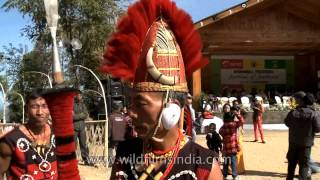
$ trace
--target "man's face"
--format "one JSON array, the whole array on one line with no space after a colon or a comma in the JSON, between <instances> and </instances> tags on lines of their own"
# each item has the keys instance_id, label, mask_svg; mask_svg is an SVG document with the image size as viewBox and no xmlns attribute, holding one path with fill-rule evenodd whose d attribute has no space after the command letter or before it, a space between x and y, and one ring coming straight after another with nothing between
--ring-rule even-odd
<instances>
[{"instance_id":1,"label":"man's face","mask_svg":"<svg viewBox=\"0 0 320 180\"><path fill-rule=\"evenodd\" d=\"M187 104L192 104L192 97L187 97Z\"/></svg>"},{"instance_id":2,"label":"man's face","mask_svg":"<svg viewBox=\"0 0 320 180\"><path fill-rule=\"evenodd\" d=\"M82 99L82 95L81 94L77 94L76 99L79 101L83 100Z\"/></svg>"},{"instance_id":3,"label":"man's face","mask_svg":"<svg viewBox=\"0 0 320 180\"><path fill-rule=\"evenodd\" d=\"M40 97L33 100L30 100L27 106L27 112L29 116L30 121L31 121L37 125L41 126L47 123L48 118L50 113L46 102L44 98Z\"/></svg>"},{"instance_id":4,"label":"man's face","mask_svg":"<svg viewBox=\"0 0 320 180\"><path fill-rule=\"evenodd\" d=\"M239 102L238 101L234 101L233 104L233 106L235 106L239 105Z\"/></svg>"},{"instance_id":5,"label":"man's face","mask_svg":"<svg viewBox=\"0 0 320 180\"><path fill-rule=\"evenodd\" d=\"M137 133L140 138L145 139L149 139L153 136L154 130L157 125L160 113L162 109L163 100L163 94L159 92L134 92L133 95L132 104L132 108L130 108L130 113L129 113L132 119L133 124ZM159 130L161 131L162 127L162 125Z\"/></svg>"},{"instance_id":6,"label":"man's face","mask_svg":"<svg viewBox=\"0 0 320 180\"><path fill-rule=\"evenodd\" d=\"M225 105L223 109L224 113L230 112L230 106L229 105Z\"/></svg>"}]
</instances>

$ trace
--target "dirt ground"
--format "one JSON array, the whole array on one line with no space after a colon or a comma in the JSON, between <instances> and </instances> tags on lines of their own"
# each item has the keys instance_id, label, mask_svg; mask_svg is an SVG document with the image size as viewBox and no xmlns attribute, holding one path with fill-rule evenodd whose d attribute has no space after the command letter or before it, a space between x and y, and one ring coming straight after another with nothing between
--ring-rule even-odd
<instances>
[{"instance_id":1,"label":"dirt ground","mask_svg":"<svg viewBox=\"0 0 320 180\"><path fill-rule=\"evenodd\" d=\"M288 146L288 131L265 131L265 136L266 144L251 142L249 142L253 140L253 131L247 131L244 136L244 156L246 173L240 176L241 180L276 180L285 179L286 174L287 166L286 154ZM109 177L110 169L105 168L101 166L99 167L89 167L80 165L80 173L83 180L87 180L106 179ZM315 161L320 162L320 138L316 138L315 143L312 150L312 157ZM198 135L197 142L205 147L206 147L205 136L203 135ZM320 173L311 175L313 180L320 180ZM298 167L295 172L298 173Z\"/></svg>"}]
</instances>

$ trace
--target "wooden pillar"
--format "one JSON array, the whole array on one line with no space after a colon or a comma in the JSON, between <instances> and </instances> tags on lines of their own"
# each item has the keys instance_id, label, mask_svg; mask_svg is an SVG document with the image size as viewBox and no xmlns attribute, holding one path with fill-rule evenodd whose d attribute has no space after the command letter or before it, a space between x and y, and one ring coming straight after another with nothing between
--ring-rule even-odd
<instances>
[{"instance_id":1,"label":"wooden pillar","mask_svg":"<svg viewBox=\"0 0 320 180\"><path fill-rule=\"evenodd\" d=\"M309 91L311 92L317 89L317 84L316 65L316 57L311 55L296 55L295 58L294 62L295 70L294 68L295 74L295 81L296 91L301 90L305 91Z\"/></svg>"},{"instance_id":2,"label":"wooden pillar","mask_svg":"<svg viewBox=\"0 0 320 180\"><path fill-rule=\"evenodd\" d=\"M193 96L193 106L197 112L198 111L200 110L199 104L200 106L199 101L201 94L202 90L201 85L201 69L199 69L195 71L192 76L192 82L193 90L192 88Z\"/></svg>"}]
</instances>

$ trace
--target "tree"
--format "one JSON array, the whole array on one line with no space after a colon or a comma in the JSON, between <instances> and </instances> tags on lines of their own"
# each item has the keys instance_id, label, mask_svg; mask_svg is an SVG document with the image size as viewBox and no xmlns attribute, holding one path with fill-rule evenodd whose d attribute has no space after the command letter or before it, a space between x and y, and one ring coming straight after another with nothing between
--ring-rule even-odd
<instances>
[{"instance_id":1,"label":"tree","mask_svg":"<svg viewBox=\"0 0 320 180\"><path fill-rule=\"evenodd\" d=\"M0 82L5 86L4 88L7 96L6 101L8 104L8 109L9 109L7 122L19 122L22 118L22 105L21 98L13 93L16 92L26 96L32 89L37 88L48 86L48 83L46 78L41 77L37 74L32 74L26 73L32 71L38 71L46 73L49 73L48 67L52 65L46 63L49 61L42 61L51 55L44 51L36 51L36 50L26 53L22 46L16 47L10 45L4 47L4 52L2 52L2 59L6 67L0 72L0 74L4 74L0 78Z\"/></svg>"},{"instance_id":2,"label":"tree","mask_svg":"<svg viewBox=\"0 0 320 180\"><path fill-rule=\"evenodd\" d=\"M57 32L57 41L61 41L64 47L60 47L60 60L65 73L65 78L69 83L79 88L78 83L89 89L96 89L97 83L93 76L85 71L76 71L73 65L78 64L83 65L91 69L102 78L106 77L98 72L99 67L102 57L106 40L113 31L117 18L124 12L121 8L125 8L127 0L63 0L59 2L59 13L60 17ZM5 49L4 53L0 54L0 62L5 58L7 65L6 70L11 88L24 95L31 88L38 87L42 87L46 85L46 79L33 75L24 73L28 71L39 71L44 73L51 74L52 54L52 42L49 30L47 26L45 9L43 0L6 0L2 7L7 11L17 9L24 16L28 16L31 20L31 24L26 25L22 30L23 34L35 43L34 49L28 53L21 51L21 47L16 48L11 45ZM9 107L18 114L20 106L17 97L12 97L12 103L10 104L16 107ZM78 39L82 45L82 49L76 50L72 45L73 39ZM13 118L18 119L20 115L12 115ZM74 78L77 73L78 78Z\"/></svg>"},{"instance_id":3,"label":"tree","mask_svg":"<svg viewBox=\"0 0 320 180\"><path fill-rule=\"evenodd\" d=\"M3 116L3 108L5 105L4 101L5 102L3 95L4 92L5 94L8 88L8 84L6 80L5 75L0 75L0 82L3 88L4 89L0 88L0 122L2 122Z\"/></svg>"},{"instance_id":4,"label":"tree","mask_svg":"<svg viewBox=\"0 0 320 180\"><path fill-rule=\"evenodd\" d=\"M99 74L98 68L103 54L106 39L113 30L117 17L123 13L121 7L127 0L70 0L66 1L59 1L59 15L60 15L58 31L57 32L58 41L62 41L65 48L65 52L63 61L67 60L67 67L70 73L65 76L72 76L77 73L72 66L76 64L84 65ZM38 47L42 47L41 51L50 49L52 43L50 33L46 25L45 10L43 0L27 0L23 1L17 0L7 0L2 7L7 11L15 8L25 16L29 16L31 18L32 24L26 25L22 32L30 39L31 39L37 43ZM80 71L79 76L81 81L86 83L85 86L93 87L96 86L94 79L88 73ZM79 51L73 48L71 43L74 38L78 39L82 43L82 47ZM51 61L48 58L47 61Z\"/></svg>"},{"instance_id":5,"label":"tree","mask_svg":"<svg viewBox=\"0 0 320 180\"><path fill-rule=\"evenodd\" d=\"M3 87L5 92L7 92L8 86L7 79L6 81L5 75L0 75L0 83L1 83ZM3 101L3 93L1 87L0 90L0 105L1 103L0 107L0 111L2 111ZM1 115L0 117L2 118Z\"/></svg>"}]
</instances>

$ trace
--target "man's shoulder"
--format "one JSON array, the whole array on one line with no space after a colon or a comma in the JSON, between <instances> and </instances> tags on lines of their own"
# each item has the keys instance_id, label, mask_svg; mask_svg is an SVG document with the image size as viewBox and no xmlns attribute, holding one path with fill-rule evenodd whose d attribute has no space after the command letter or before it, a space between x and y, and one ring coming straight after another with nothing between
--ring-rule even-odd
<instances>
[{"instance_id":1,"label":"man's shoulder","mask_svg":"<svg viewBox=\"0 0 320 180\"><path fill-rule=\"evenodd\" d=\"M309 117L317 112L313 109L309 107L299 107L289 112L289 115L290 113L293 117L300 118L302 116L308 116L306 117L310 116Z\"/></svg>"},{"instance_id":2,"label":"man's shoulder","mask_svg":"<svg viewBox=\"0 0 320 180\"><path fill-rule=\"evenodd\" d=\"M180 155L178 156L185 157L193 157L197 158L193 160L197 161L195 162L197 165L210 171L211 169L212 163L214 163L219 158L219 154L212 151L212 150L205 148L197 143L190 141L189 141L181 151ZM200 161L200 162L198 161L199 159Z\"/></svg>"},{"instance_id":3,"label":"man's shoulder","mask_svg":"<svg viewBox=\"0 0 320 180\"><path fill-rule=\"evenodd\" d=\"M200 157L214 156L215 158L216 154L214 152L206 148L205 148L197 143L192 141L189 141L186 145L186 147L185 145L186 150L191 151L189 152L195 155L202 156Z\"/></svg>"},{"instance_id":4,"label":"man's shoulder","mask_svg":"<svg viewBox=\"0 0 320 180\"><path fill-rule=\"evenodd\" d=\"M143 141L139 138L130 138L132 139L127 139L124 141L119 142L118 146L117 147L117 156L119 157L128 156L134 154L141 154L143 149Z\"/></svg>"},{"instance_id":5,"label":"man's shoulder","mask_svg":"<svg viewBox=\"0 0 320 180\"><path fill-rule=\"evenodd\" d=\"M1 138L0 141L0 156L4 157L9 156L12 154L12 149L11 149L9 144Z\"/></svg>"},{"instance_id":6,"label":"man's shoulder","mask_svg":"<svg viewBox=\"0 0 320 180\"><path fill-rule=\"evenodd\" d=\"M214 132L213 135L215 137L220 137L220 135L216 132Z\"/></svg>"},{"instance_id":7,"label":"man's shoulder","mask_svg":"<svg viewBox=\"0 0 320 180\"><path fill-rule=\"evenodd\" d=\"M2 156L12 155L12 149L14 145L16 142L18 130L18 128L13 128L7 132L2 136L0 138L0 152Z\"/></svg>"},{"instance_id":8,"label":"man's shoulder","mask_svg":"<svg viewBox=\"0 0 320 180\"><path fill-rule=\"evenodd\" d=\"M13 127L9 129L7 129L7 131L0 136L0 140L3 139L1 140L15 138L19 133L20 129L19 131L19 127Z\"/></svg>"}]
</instances>

